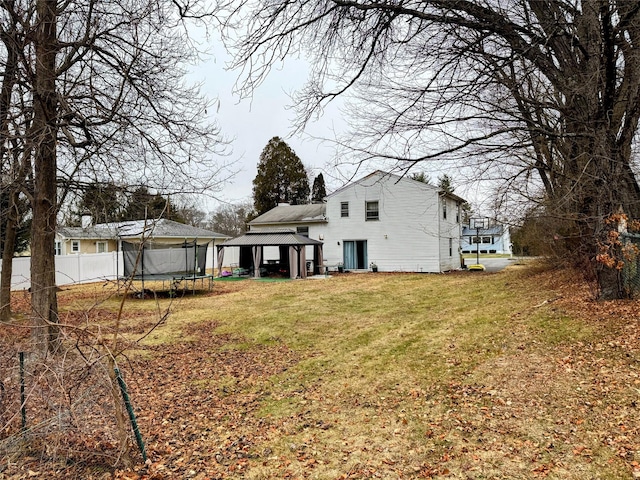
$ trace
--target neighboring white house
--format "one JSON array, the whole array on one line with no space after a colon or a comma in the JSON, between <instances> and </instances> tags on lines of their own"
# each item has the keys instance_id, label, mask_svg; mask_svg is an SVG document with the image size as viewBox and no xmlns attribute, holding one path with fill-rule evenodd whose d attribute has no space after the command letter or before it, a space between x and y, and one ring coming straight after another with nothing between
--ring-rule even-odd
<instances>
[{"instance_id":1,"label":"neighboring white house","mask_svg":"<svg viewBox=\"0 0 640 480\"><path fill-rule=\"evenodd\" d=\"M296 206L280 205L248 223L252 231L267 228L282 227L291 228L323 243L323 263L333 270L340 265L346 270L368 270L375 264L379 271L440 272L460 268L461 212L462 198L425 183L388 173L378 171L349 184L327 196L325 204L300 205Z\"/></svg>"},{"instance_id":2,"label":"neighboring white house","mask_svg":"<svg viewBox=\"0 0 640 480\"><path fill-rule=\"evenodd\" d=\"M467 226L463 226L461 248L463 253L475 253L479 250L480 253L496 253L500 254L511 253L511 242L509 229L506 225L497 224L487 228L477 229L470 228Z\"/></svg>"},{"instance_id":3,"label":"neighboring white house","mask_svg":"<svg viewBox=\"0 0 640 480\"><path fill-rule=\"evenodd\" d=\"M55 254L58 255L107 253L117 251L122 251L122 242L139 243L143 238L156 244L178 244L188 242L195 242L209 245L207 256L207 268L215 268L215 246L230 238L226 235L165 219L128 221L97 224L93 225L88 217L83 217L83 227L57 227L55 241Z\"/></svg>"}]
</instances>

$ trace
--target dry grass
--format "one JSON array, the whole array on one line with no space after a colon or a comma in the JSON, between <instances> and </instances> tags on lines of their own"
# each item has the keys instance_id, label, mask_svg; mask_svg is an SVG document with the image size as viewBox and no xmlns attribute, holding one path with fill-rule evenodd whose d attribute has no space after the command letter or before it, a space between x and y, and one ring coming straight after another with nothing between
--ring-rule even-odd
<instances>
[{"instance_id":1,"label":"dry grass","mask_svg":"<svg viewBox=\"0 0 640 480\"><path fill-rule=\"evenodd\" d=\"M578 279L527 267L513 267L499 274L456 274L442 275L381 274L343 275L326 280L274 283L217 281L214 292L174 299L128 301L123 331L128 342L141 337L167 307L173 312L169 319L138 343L127 372L152 464L115 475L161 478L333 479L342 478L507 478L608 479L631 478L637 471L636 455L640 455L638 396L640 386L638 318L636 302L594 303ZM69 319L82 317L87 324L99 323L108 332L118 299L105 285L61 291L61 304ZM68 470L80 476L88 471Z\"/></svg>"}]
</instances>

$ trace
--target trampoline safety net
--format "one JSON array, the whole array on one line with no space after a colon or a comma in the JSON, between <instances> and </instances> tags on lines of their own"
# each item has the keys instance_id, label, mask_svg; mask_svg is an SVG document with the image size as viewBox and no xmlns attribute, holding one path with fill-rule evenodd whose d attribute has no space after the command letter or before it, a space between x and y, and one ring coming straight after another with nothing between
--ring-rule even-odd
<instances>
[{"instance_id":1,"label":"trampoline safety net","mask_svg":"<svg viewBox=\"0 0 640 480\"><path fill-rule=\"evenodd\" d=\"M176 244L155 243L147 241L143 244L126 242L122 241L122 246L125 276L140 278L156 276L176 277L181 276L204 276L206 271L206 257L208 244L199 244L195 241Z\"/></svg>"}]
</instances>

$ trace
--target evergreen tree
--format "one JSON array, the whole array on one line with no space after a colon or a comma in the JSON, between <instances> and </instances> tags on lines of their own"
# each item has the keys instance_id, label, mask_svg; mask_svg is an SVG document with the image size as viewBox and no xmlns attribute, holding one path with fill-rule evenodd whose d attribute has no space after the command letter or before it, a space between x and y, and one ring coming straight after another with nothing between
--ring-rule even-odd
<instances>
[{"instance_id":1,"label":"evergreen tree","mask_svg":"<svg viewBox=\"0 0 640 480\"><path fill-rule=\"evenodd\" d=\"M314 180L312 189L311 202L323 202L327 194L326 191L325 183L322 172Z\"/></svg>"},{"instance_id":2,"label":"evergreen tree","mask_svg":"<svg viewBox=\"0 0 640 480\"><path fill-rule=\"evenodd\" d=\"M424 183L429 184L431 180L429 176L428 177L425 172L421 171L420 172L416 172L411 174L410 177L411 179Z\"/></svg>"},{"instance_id":3,"label":"evergreen tree","mask_svg":"<svg viewBox=\"0 0 640 480\"><path fill-rule=\"evenodd\" d=\"M452 180L450 176L446 174L444 174L438 178L438 185L440 189L447 193L452 193L454 192L454 188L452 184Z\"/></svg>"},{"instance_id":4,"label":"evergreen tree","mask_svg":"<svg viewBox=\"0 0 640 480\"><path fill-rule=\"evenodd\" d=\"M172 209L168 199L159 194L153 194L144 186L140 186L129 195L127 207L123 213L122 220L129 221L149 219L168 218Z\"/></svg>"},{"instance_id":5,"label":"evergreen tree","mask_svg":"<svg viewBox=\"0 0 640 480\"><path fill-rule=\"evenodd\" d=\"M84 190L78 206L77 215L80 216L86 212L90 213L94 223L99 223L116 222L120 220L123 212L122 211L122 189L113 183L100 183L96 182L87 186Z\"/></svg>"},{"instance_id":6,"label":"evergreen tree","mask_svg":"<svg viewBox=\"0 0 640 480\"><path fill-rule=\"evenodd\" d=\"M253 182L253 195L255 211L260 215L273 208L280 202L287 202L293 204L303 204L308 203L310 191L308 178L302 161L284 141L278 137L273 137L267 144L261 153L258 165L258 172Z\"/></svg>"}]
</instances>

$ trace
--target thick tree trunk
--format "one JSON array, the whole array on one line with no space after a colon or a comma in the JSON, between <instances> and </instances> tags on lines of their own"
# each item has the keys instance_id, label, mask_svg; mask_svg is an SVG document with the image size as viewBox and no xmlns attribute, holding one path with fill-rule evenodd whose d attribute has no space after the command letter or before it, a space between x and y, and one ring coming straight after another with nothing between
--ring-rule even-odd
<instances>
[{"instance_id":1,"label":"thick tree trunk","mask_svg":"<svg viewBox=\"0 0 640 480\"><path fill-rule=\"evenodd\" d=\"M56 0L36 0L38 30L36 38L36 77L35 81L33 126L34 136L34 187L32 241L31 247L32 337L36 347L40 352L55 351L59 344L59 334L57 300L55 278L54 246L56 225L57 209L56 191L57 183L56 139L57 135L57 100L55 86L55 62L57 49L56 16Z\"/></svg>"},{"instance_id":2,"label":"thick tree trunk","mask_svg":"<svg viewBox=\"0 0 640 480\"><path fill-rule=\"evenodd\" d=\"M17 230L17 214L15 202L15 193L10 194L9 206L5 226L5 235L2 256L2 265L0 273L0 321L5 322L10 321L11 311L11 305L10 301L11 289L11 283L13 260Z\"/></svg>"},{"instance_id":3,"label":"thick tree trunk","mask_svg":"<svg viewBox=\"0 0 640 480\"><path fill-rule=\"evenodd\" d=\"M15 152L11 152L8 146L10 141L9 128L9 116L12 92L16 83L19 53L19 45L16 33L15 23L9 28L4 28L0 34L0 38L6 50L6 60L0 94L0 161L8 163L13 161L13 168L24 172L15 162L21 156ZM4 230L5 234L2 256L2 269L0 273L0 321L9 321L11 314L10 296L13 259L14 255L18 221L17 202L17 184L21 179L21 174L9 181L14 184L9 187L8 204L5 220ZM5 5L9 11L13 10L15 1L8 0Z\"/></svg>"}]
</instances>

